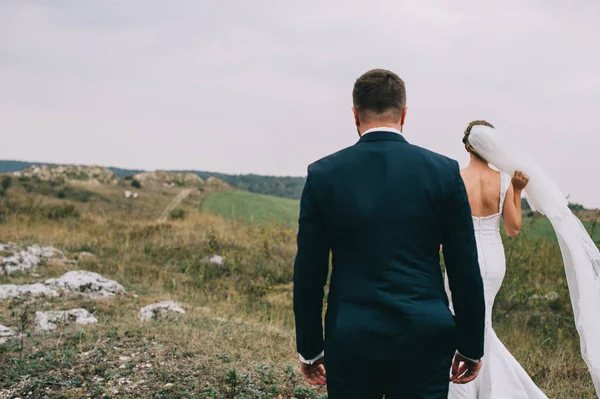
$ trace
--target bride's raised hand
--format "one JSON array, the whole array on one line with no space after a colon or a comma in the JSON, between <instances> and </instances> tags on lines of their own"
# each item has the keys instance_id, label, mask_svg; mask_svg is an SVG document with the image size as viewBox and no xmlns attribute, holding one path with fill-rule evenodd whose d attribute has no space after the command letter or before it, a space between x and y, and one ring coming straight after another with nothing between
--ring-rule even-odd
<instances>
[{"instance_id":1,"label":"bride's raised hand","mask_svg":"<svg viewBox=\"0 0 600 399\"><path fill-rule=\"evenodd\" d=\"M512 179L512 184L514 188L514 190L518 191L522 191L527 185L529 182L529 177L524 173L520 171L516 171Z\"/></svg>"}]
</instances>

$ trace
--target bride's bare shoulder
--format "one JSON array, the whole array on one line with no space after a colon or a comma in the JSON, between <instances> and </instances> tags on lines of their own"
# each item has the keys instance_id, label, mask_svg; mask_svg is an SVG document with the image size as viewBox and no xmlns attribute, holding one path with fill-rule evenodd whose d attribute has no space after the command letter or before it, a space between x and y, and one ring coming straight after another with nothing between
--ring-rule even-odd
<instances>
[{"instance_id":1,"label":"bride's bare shoulder","mask_svg":"<svg viewBox=\"0 0 600 399\"><path fill-rule=\"evenodd\" d=\"M473 167L469 166L460 170L461 175L466 176L472 175L485 176L492 176L496 177L500 175L500 172L488 166L483 167Z\"/></svg>"}]
</instances>

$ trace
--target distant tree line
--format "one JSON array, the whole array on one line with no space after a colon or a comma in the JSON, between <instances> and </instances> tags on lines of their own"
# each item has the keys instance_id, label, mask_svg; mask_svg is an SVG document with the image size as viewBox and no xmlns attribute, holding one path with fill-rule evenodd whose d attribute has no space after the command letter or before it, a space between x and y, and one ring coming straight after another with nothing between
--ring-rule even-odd
<instances>
[{"instance_id":1,"label":"distant tree line","mask_svg":"<svg viewBox=\"0 0 600 399\"><path fill-rule=\"evenodd\" d=\"M194 173L204 179L212 176L220 179L226 182L232 187L256 193L281 197L295 199L299 199L305 182L305 177L292 177L264 176L253 174L237 175L191 170L180 171ZM48 165L53 166L57 164L17 161L0 161L0 173L4 173L20 171L34 165ZM145 171L143 170L108 167L116 176L123 179Z\"/></svg>"},{"instance_id":2,"label":"distant tree line","mask_svg":"<svg viewBox=\"0 0 600 399\"><path fill-rule=\"evenodd\" d=\"M253 174L239 175L232 175L217 173L198 171L190 171L205 179L212 176L221 179L231 186L239 189L261 194L269 195L293 199L299 199L301 195L306 179L305 177L275 176L266 176Z\"/></svg>"},{"instance_id":3,"label":"distant tree line","mask_svg":"<svg viewBox=\"0 0 600 399\"><path fill-rule=\"evenodd\" d=\"M9 173L19 171L26 169L31 166L52 165L55 164L44 163L40 163L20 161L0 161L0 173Z\"/></svg>"},{"instance_id":4,"label":"distant tree line","mask_svg":"<svg viewBox=\"0 0 600 399\"><path fill-rule=\"evenodd\" d=\"M571 210L575 212L578 211L583 211L587 209L581 204L575 203L569 203L568 206ZM522 209L530 212L531 208L530 206L525 198L522 198L521 202L522 208Z\"/></svg>"},{"instance_id":5,"label":"distant tree line","mask_svg":"<svg viewBox=\"0 0 600 399\"><path fill-rule=\"evenodd\" d=\"M211 177L219 178L233 187L250 192L293 199L300 199L303 187L306 181L306 177L276 176L268 176L252 174L236 175L202 171L190 170L178 170L172 172L187 172L196 174L203 179ZM23 170L33 165L53 165L55 164L34 163L18 161L0 161L0 173L12 172ZM133 175L143 172L143 170L115 168L110 166L109 168L117 177L122 178L128 177L131 181ZM586 210L583 205L575 203L570 203L569 206L574 211ZM522 199L522 206L524 210L530 210L531 208L525 199ZM134 182L132 185L137 186Z\"/></svg>"}]
</instances>

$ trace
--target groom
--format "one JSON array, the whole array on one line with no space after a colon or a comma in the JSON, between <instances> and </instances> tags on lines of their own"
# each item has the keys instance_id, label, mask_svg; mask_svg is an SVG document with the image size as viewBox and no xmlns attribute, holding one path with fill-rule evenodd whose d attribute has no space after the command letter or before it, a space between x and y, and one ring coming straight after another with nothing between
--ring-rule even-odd
<instances>
[{"instance_id":1,"label":"groom","mask_svg":"<svg viewBox=\"0 0 600 399\"><path fill-rule=\"evenodd\" d=\"M405 85L396 74L385 70L371 70L357 79L353 91L354 117L360 139L357 144L310 165L301 203L294 277L294 307L298 348L304 380L315 385L327 384L330 399L420 399L447 399L449 381L464 383L474 380L480 369L484 343L484 298L470 208L457 162L408 143L401 134L407 111ZM455 317L449 312L440 265L440 244L442 248L454 303ZM324 337L322 318L324 290L328 276L331 251L332 263Z\"/></svg>"}]
</instances>

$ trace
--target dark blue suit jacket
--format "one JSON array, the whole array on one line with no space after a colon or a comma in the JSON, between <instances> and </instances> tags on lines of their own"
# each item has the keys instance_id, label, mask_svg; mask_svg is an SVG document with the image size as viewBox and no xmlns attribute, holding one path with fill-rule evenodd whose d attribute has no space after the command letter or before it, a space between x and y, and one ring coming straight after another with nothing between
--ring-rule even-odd
<instances>
[{"instance_id":1,"label":"dark blue suit jacket","mask_svg":"<svg viewBox=\"0 0 600 399\"><path fill-rule=\"evenodd\" d=\"M302 197L299 222L298 245L294 276L294 306L298 352L308 360L325 350L327 359L404 360L457 350L466 357L479 359L483 354L485 304L470 207L457 162L409 143L399 134L391 132L372 132L362 137L357 144L309 165L308 176ZM440 245L442 246L456 313L455 319L449 310L440 267ZM322 319L324 290L328 277L330 254L332 263L324 337Z\"/></svg>"}]
</instances>

